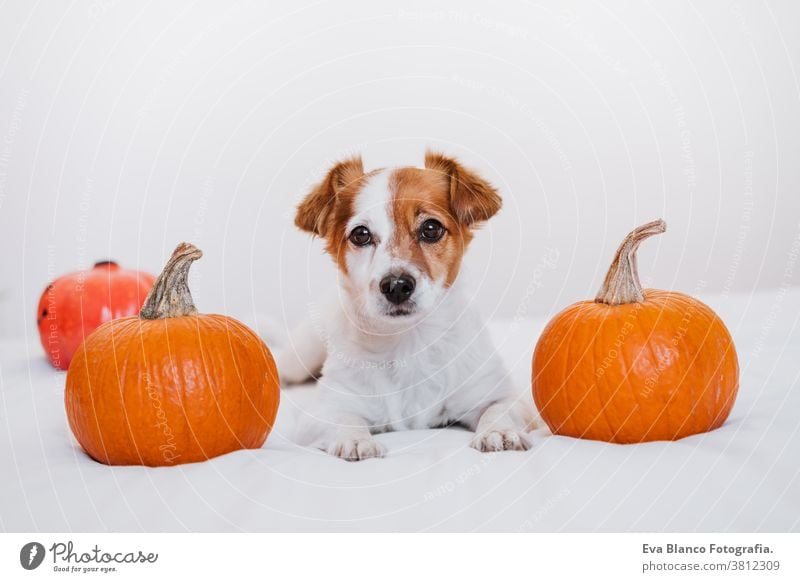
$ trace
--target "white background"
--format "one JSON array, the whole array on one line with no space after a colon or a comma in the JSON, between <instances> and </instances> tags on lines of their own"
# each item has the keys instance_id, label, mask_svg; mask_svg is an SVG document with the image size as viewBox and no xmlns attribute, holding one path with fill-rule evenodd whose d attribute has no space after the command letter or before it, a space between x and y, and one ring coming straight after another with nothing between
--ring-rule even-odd
<instances>
[{"instance_id":1,"label":"white background","mask_svg":"<svg viewBox=\"0 0 800 582\"><path fill-rule=\"evenodd\" d=\"M642 277L654 286L693 292L745 292L797 283L784 268L800 227L800 87L797 73L800 7L794 2L615 2L610 4L563 2L268 2L96 2L6 2L0 10L0 336L34 336L35 303L49 278L107 257L156 272L179 240L192 240L206 252L193 275L194 298L203 312L225 312L249 321L255 313L294 322L335 277L320 244L292 228L292 207L334 160L361 151L368 166L420 164L426 146L456 155L491 179L503 192L505 208L477 238L468 261L476 275L477 301L487 315L549 314L575 300L593 297L616 245L631 227L659 216L668 220L669 233L647 243L641 253Z\"/></svg>"}]
</instances>

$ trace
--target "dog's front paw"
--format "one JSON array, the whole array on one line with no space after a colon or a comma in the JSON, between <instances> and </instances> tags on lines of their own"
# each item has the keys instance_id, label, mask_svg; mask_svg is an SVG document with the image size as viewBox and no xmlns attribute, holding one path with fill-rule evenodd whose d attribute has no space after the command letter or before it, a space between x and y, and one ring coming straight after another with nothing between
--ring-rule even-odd
<instances>
[{"instance_id":1,"label":"dog's front paw","mask_svg":"<svg viewBox=\"0 0 800 582\"><path fill-rule=\"evenodd\" d=\"M355 461L364 460L370 458L379 458L385 456L385 449L372 438L341 438L332 443L327 450L328 453L348 461Z\"/></svg>"},{"instance_id":2,"label":"dog's front paw","mask_svg":"<svg viewBox=\"0 0 800 582\"><path fill-rule=\"evenodd\" d=\"M475 435L470 444L471 447L482 452L492 452L508 450L528 450L528 443L523 435L512 429L493 429Z\"/></svg>"}]
</instances>

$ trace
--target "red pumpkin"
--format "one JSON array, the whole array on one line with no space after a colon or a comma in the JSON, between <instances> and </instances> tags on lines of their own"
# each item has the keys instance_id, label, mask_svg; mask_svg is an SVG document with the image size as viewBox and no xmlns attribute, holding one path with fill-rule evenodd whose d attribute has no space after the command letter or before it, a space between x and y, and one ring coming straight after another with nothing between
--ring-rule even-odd
<instances>
[{"instance_id":1,"label":"red pumpkin","mask_svg":"<svg viewBox=\"0 0 800 582\"><path fill-rule=\"evenodd\" d=\"M155 279L153 275L140 271L123 269L114 261L103 261L95 264L91 270L71 273L56 279L44 291L38 304L37 321L41 343L51 364L58 369L67 370L76 350L83 340L99 326L109 320L137 314Z\"/></svg>"},{"instance_id":2,"label":"red pumpkin","mask_svg":"<svg viewBox=\"0 0 800 582\"><path fill-rule=\"evenodd\" d=\"M739 384L738 360L732 338L722 321L707 305L687 295L675 291L642 290L638 275L636 251L641 241L666 229L665 223L660 220L642 226L631 232L619 248L600 292L595 300L576 303L555 316L544 330L536 346L532 367L532 387L534 399L543 419L554 434L619 443L634 443L657 440L672 440L714 429L722 425L734 404Z\"/></svg>"},{"instance_id":3,"label":"red pumpkin","mask_svg":"<svg viewBox=\"0 0 800 582\"><path fill-rule=\"evenodd\" d=\"M197 313L187 283L189 266L203 254L191 244L179 245L155 283L138 316L116 319L101 326L84 341L75 354L66 378L65 405L70 426L77 440L92 458L106 464L159 466L201 461L236 450L262 447L275 421L279 400L279 381L275 363L266 345L252 330L229 316Z\"/></svg>"}]
</instances>

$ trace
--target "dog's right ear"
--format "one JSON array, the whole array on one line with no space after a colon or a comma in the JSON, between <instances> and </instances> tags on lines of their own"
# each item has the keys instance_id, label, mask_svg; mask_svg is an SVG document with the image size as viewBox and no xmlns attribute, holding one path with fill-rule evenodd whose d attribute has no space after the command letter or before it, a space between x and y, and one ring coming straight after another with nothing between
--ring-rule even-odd
<instances>
[{"instance_id":1,"label":"dog's right ear","mask_svg":"<svg viewBox=\"0 0 800 582\"><path fill-rule=\"evenodd\" d=\"M429 150L425 156L425 168L436 171L448 177L450 184L450 204L454 214L459 221L468 227L487 220L497 213L501 209L502 202L497 190L487 181L471 170L464 167L455 159Z\"/></svg>"},{"instance_id":2,"label":"dog's right ear","mask_svg":"<svg viewBox=\"0 0 800 582\"><path fill-rule=\"evenodd\" d=\"M301 229L321 237L325 237L328 231L336 204L336 195L349 185L360 179L364 174L361 156L355 156L338 163L331 168L322 182L315 186L298 207L295 219L295 225Z\"/></svg>"}]
</instances>

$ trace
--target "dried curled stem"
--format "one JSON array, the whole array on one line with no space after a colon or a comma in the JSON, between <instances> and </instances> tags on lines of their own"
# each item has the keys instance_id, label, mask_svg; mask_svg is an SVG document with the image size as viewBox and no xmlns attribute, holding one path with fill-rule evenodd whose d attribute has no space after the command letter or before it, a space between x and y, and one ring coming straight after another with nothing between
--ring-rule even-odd
<instances>
[{"instance_id":1,"label":"dried curled stem","mask_svg":"<svg viewBox=\"0 0 800 582\"><path fill-rule=\"evenodd\" d=\"M202 257L202 251L192 244L184 242L178 245L148 294L140 311L139 317L150 320L193 315L197 313L187 282L189 269L193 262Z\"/></svg>"},{"instance_id":2,"label":"dried curled stem","mask_svg":"<svg viewBox=\"0 0 800 582\"><path fill-rule=\"evenodd\" d=\"M666 232L666 223L660 219L640 226L628 234L618 249L601 288L594 301L610 305L620 305L641 302L645 299L638 273L637 256L637 249L642 241L654 235Z\"/></svg>"}]
</instances>

